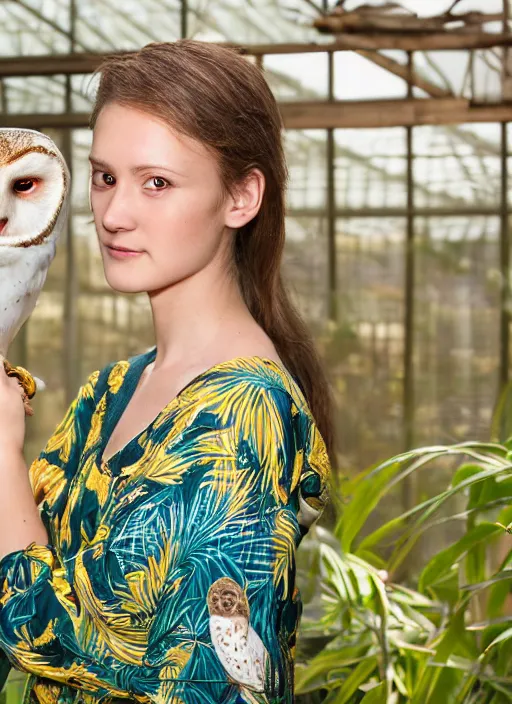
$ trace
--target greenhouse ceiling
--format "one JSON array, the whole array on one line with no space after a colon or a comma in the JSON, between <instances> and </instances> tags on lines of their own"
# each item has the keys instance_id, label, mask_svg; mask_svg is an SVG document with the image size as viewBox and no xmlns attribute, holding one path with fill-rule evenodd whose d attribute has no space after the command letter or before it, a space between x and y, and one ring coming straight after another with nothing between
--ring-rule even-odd
<instances>
[{"instance_id":1,"label":"greenhouse ceiling","mask_svg":"<svg viewBox=\"0 0 512 704\"><path fill-rule=\"evenodd\" d=\"M1 118L4 125L27 127L85 127L94 87L90 76L106 52L133 51L152 41L171 41L183 36L208 41L236 44L262 64L275 88L286 126L295 129L342 127L381 127L480 122L508 122L512 116L508 101L512 96L509 21L509 5L500 0L401 0L399 9L395 3L354 0L186 0L0 0L0 42ZM369 34L346 21L361 12L377 29ZM397 17L409 31L388 31L390 20ZM428 31L434 20L444 15L445 24L436 32ZM470 17L470 24L464 28L459 18ZM375 101L374 109L368 110L368 101ZM336 31L340 16L345 24Z\"/></svg>"}]
</instances>

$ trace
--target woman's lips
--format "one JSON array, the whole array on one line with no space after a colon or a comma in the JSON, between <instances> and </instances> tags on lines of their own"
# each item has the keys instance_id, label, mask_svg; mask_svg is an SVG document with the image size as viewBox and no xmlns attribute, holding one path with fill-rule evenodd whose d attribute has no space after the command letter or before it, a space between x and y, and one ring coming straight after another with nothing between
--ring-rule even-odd
<instances>
[{"instance_id":1,"label":"woman's lips","mask_svg":"<svg viewBox=\"0 0 512 704\"><path fill-rule=\"evenodd\" d=\"M110 256L117 259L121 259L138 256L142 254L143 252L134 251L130 250L124 250L116 249L107 245L105 245L108 252Z\"/></svg>"}]
</instances>

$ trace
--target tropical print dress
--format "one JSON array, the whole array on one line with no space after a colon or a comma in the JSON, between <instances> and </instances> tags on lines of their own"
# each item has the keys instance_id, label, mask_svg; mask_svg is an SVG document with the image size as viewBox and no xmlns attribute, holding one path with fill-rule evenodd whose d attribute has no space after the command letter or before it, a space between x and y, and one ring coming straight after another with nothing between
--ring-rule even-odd
<instances>
[{"instance_id":1,"label":"tropical print dress","mask_svg":"<svg viewBox=\"0 0 512 704\"><path fill-rule=\"evenodd\" d=\"M10 553L0 560L0 647L10 664L29 675L23 700L30 704L109 703L118 699L160 704L291 703L294 698L294 648L303 605L295 581L295 550L328 501L329 465L325 446L295 377L272 360L262 357L241 357L215 365L192 380L147 427L105 463L101 458L108 439L135 390L145 367L157 357L155 348L92 373L29 472L32 488L50 539L47 545L32 543L26 549Z\"/></svg>"}]
</instances>

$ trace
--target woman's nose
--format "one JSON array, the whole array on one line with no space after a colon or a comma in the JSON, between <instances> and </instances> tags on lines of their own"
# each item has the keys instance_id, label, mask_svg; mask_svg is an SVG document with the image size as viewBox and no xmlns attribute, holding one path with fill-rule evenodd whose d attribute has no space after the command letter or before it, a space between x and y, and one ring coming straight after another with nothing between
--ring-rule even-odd
<instances>
[{"instance_id":1,"label":"woman's nose","mask_svg":"<svg viewBox=\"0 0 512 704\"><path fill-rule=\"evenodd\" d=\"M126 191L117 188L112 194L102 218L102 223L105 229L113 232L124 229L126 230L133 229L135 225L134 219L132 214L133 206L133 200Z\"/></svg>"}]
</instances>

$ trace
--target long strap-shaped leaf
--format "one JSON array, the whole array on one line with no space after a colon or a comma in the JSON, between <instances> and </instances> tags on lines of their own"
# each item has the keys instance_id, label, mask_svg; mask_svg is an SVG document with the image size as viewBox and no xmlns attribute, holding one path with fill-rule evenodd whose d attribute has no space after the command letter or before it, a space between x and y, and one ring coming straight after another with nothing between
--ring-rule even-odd
<instances>
[{"instance_id":1,"label":"long strap-shaped leaf","mask_svg":"<svg viewBox=\"0 0 512 704\"><path fill-rule=\"evenodd\" d=\"M11 664L4 653L0 649L0 693L4 687L11 669Z\"/></svg>"}]
</instances>

